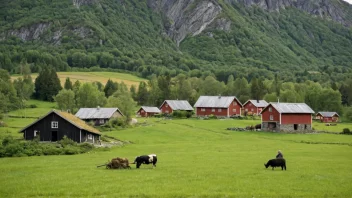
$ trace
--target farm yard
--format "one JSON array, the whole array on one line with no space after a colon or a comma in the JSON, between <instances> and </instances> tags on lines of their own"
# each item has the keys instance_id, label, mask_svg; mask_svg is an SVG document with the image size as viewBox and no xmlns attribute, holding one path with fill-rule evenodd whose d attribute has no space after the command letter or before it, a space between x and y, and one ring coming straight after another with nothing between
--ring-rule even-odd
<instances>
[{"instance_id":1,"label":"farm yard","mask_svg":"<svg viewBox=\"0 0 352 198\"><path fill-rule=\"evenodd\" d=\"M255 131L247 131L241 132L225 130L229 127L243 127L260 123L260 120L245 120L229 119L213 120L183 119L139 118L137 126L121 130L103 132L103 135L132 142L119 147L114 147L107 151L96 151L84 154L29 157L0 158L0 197L352 197L351 181L352 175L352 136L320 133L302 134L286 134ZM153 169L151 165L142 165L139 170L132 164L132 169L114 170L95 167L115 157L126 157L132 162L137 155L156 153L158 157L157 167ZM22 137L18 130L35 120L34 118L7 118L6 122L9 126L0 128L0 135L10 134L16 137ZM287 163L287 170L265 168L264 164L270 159L275 158L278 149L282 150ZM328 130L351 125L340 123L336 126L326 126L322 123L314 123L312 127L323 130ZM38 108L32 109L33 113L51 109L54 103L38 103Z\"/></svg>"}]
</instances>

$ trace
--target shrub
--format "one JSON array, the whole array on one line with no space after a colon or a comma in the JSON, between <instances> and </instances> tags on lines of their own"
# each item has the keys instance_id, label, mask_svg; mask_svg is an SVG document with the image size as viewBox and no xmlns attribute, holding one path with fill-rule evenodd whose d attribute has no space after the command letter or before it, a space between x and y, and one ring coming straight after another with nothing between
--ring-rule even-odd
<instances>
[{"instance_id":1,"label":"shrub","mask_svg":"<svg viewBox=\"0 0 352 198\"><path fill-rule=\"evenodd\" d=\"M349 128L344 128L342 132L342 134L352 134Z\"/></svg>"},{"instance_id":2,"label":"shrub","mask_svg":"<svg viewBox=\"0 0 352 198\"><path fill-rule=\"evenodd\" d=\"M79 144L79 147L81 151L81 153L85 153L94 149L94 145L93 145L89 143L85 142L86 143Z\"/></svg>"},{"instance_id":3,"label":"shrub","mask_svg":"<svg viewBox=\"0 0 352 198\"><path fill-rule=\"evenodd\" d=\"M77 145L77 143L73 141L73 140L69 138L65 135L62 140L61 140L58 142L61 146L65 148L65 147L69 146L73 146Z\"/></svg>"},{"instance_id":4,"label":"shrub","mask_svg":"<svg viewBox=\"0 0 352 198\"><path fill-rule=\"evenodd\" d=\"M67 146L63 149L63 153L67 155L72 155L81 153L81 151L79 147L71 146Z\"/></svg>"},{"instance_id":5,"label":"shrub","mask_svg":"<svg viewBox=\"0 0 352 198\"><path fill-rule=\"evenodd\" d=\"M37 108L37 105L33 104L29 105L29 108Z\"/></svg>"},{"instance_id":6,"label":"shrub","mask_svg":"<svg viewBox=\"0 0 352 198\"><path fill-rule=\"evenodd\" d=\"M210 119L217 119L217 116L212 114L211 114L207 117Z\"/></svg>"}]
</instances>

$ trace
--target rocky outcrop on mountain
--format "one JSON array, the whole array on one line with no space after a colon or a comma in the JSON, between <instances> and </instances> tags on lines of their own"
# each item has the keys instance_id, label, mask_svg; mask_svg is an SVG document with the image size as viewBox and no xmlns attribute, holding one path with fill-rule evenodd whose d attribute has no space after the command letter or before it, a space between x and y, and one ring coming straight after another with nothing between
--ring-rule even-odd
<instances>
[{"instance_id":1,"label":"rocky outcrop on mountain","mask_svg":"<svg viewBox=\"0 0 352 198\"><path fill-rule=\"evenodd\" d=\"M26 27L22 27L19 29L8 31L6 36L5 37L13 36L17 36L18 37L24 41L34 40L39 39L42 34L50 27L50 23L39 23Z\"/></svg>"},{"instance_id":2,"label":"rocky outcrop on mountain","mask_svg":"<svg viewBox=\"0 0 352 198\"><path fill-rule=\"evenodd\" d=\"M80 8L80 6L85 5L90 5L94 4L98 2L98 0L71 0L73 1L73 5L77 8Z\"/></svg>"},{"instance_id":3,"label":"rocky outcrop on mountain","mask_svg":"<svg viewBox=\"0 0 352 198\"><path fill-rule=\"evenodd\" d=\"M315 15L324 18L330 18L335 21L347 26L352 26L351 16L352 18L351 13L344 9L350 7L352 10L352 6L345 2L341 0L282 0L227 0L228 2L233 3L241 3L248 7L249 6L255 5L269 11L280 11L280 9L284 9L288 7L294 7L301 10L306 12L312 15Z\"/></svg>"},{"instance_id":4,"label":"rocky outcrop on mountain","mask_svg":"<svg viewBox=\"0 0 352 198\"><path fill-rule=\"evenodd\" d=\"M158 1L148 0L148 6L153 9L162 13L164 17L164 25L167 35L171 37L178 44L189 34L194 36L199 34L211 24L217 17L222 10L221 6L216 1L210 0L199 1L191 0L162 0ZM224 23L218 23L220 27L218 28L226 30L229 29L229 22Z\"/></svg>"}]
</instances>

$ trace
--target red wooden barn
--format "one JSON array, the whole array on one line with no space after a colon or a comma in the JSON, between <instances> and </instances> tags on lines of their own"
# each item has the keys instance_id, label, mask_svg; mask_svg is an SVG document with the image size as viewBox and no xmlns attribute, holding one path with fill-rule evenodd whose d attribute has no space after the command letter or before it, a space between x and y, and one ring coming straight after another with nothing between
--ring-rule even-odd
<instances>
[{"instance_id":1,"label":"red wooden barn","mask_svg":"<svg viewBox=\"0 0 352 198\"><path fill-rule=\"evenodd\" d=\"M193 111L193 107L190 105L188 101L184 100L165 100L162 104L159 109L160 109L161 113L168 114L172 114L172 112L176 110L183 111Z\"/></svg>"},{"instance_id":2,"label":"red wooden barn","mask_svg":"<svg viewBox=\"0 0 352 198\"><path fill-rule=\"evenodd\" d=\"M141 116L142 117L154 116L154 115L159 113L161 112L157 107L141 106L141 108L137 111L137 115Z\"/></svg>"},{"instance_id":3,"label":"red wooden barn","mask_svg":"<svg viewBox=\"0 0 352 198\"><path fill-rule=\"evenodd\" d=\"M303 131L312 129L312 115L314 112L307 104L303 103L269 103L269 105L263 109L261 113L262 117L262 129L264 130L287 131L285 132Z\"/></svg>"},{"instance_id":4,"label":"red wooden barn","mask_svg":"<svg viewBox=\"0 0 352 198\"><path fill-rule=\"evenodd\" d=\"M207 116L212 115L224 117L229 117L233 115L241 115L241 111L242 105L240 101L234 96L200 96L194 106L196 109L196 116Z\"/></svg>"},{"instance_id":5,"label":"red wooden barn","mask_svg":"<svg viewBox=\"0 0 352 198\"><path fill-rule=\"evenodd\" d=\"M316 114L316 118L317 118L322 122L326 122L324 123L331 122L338 122L339 116L336 112L319 112Z\"/></svg>"},{"instance_id":6,"label":"red wooden barn","mask_svg":"<svg viewBox=\"0 0 352 198\"><path fill-rule=\"evenodd\" d=\"M269 104L264 100L249 100L243 104L244 113L247 114L252 114L250 115L256 114L254 115L259 115L262 110L263 109Z\"/></svg>"}]
</instances>

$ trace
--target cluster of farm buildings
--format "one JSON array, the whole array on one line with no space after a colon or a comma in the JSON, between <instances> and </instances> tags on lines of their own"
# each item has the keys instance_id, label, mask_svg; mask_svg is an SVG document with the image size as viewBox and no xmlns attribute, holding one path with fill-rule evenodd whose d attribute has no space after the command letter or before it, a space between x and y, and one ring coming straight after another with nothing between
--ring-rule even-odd
<instances>
[{"instance_id":1,"label":"cluster of farm buildings","mask_svg":"<svg viewBox=\"0 0 352 198\"><path fill-rule=\"evenodd\" d=\"M284 131L288 132L303 131L308 131L312 130L312 119L318 119L322 122L338 122L339 115L335 112L319 112L316 114L306 103L268 103L263 100L249 100L243 104L234 96L200 96L193 107L185 100L165 100L159 107L141 106L137 112L137 116L144 117L153 116L157 114L171 114L175 111L181 111L194 112L197 117L217 116L218 117L239 117L243 115L257 115L261 117L261 128L265 131ZM53 110L21 130L26 140L31 140L38 137L42 141L57 141L61 139L65 136L77 142L82 142L99 143L101 133L95 128L87 123L93 123L93 125L102 125L108 122L110 119L124 116L122 112L117 108L81 108L75 115L65 112Z\"/></svg>"}]
</instances>

